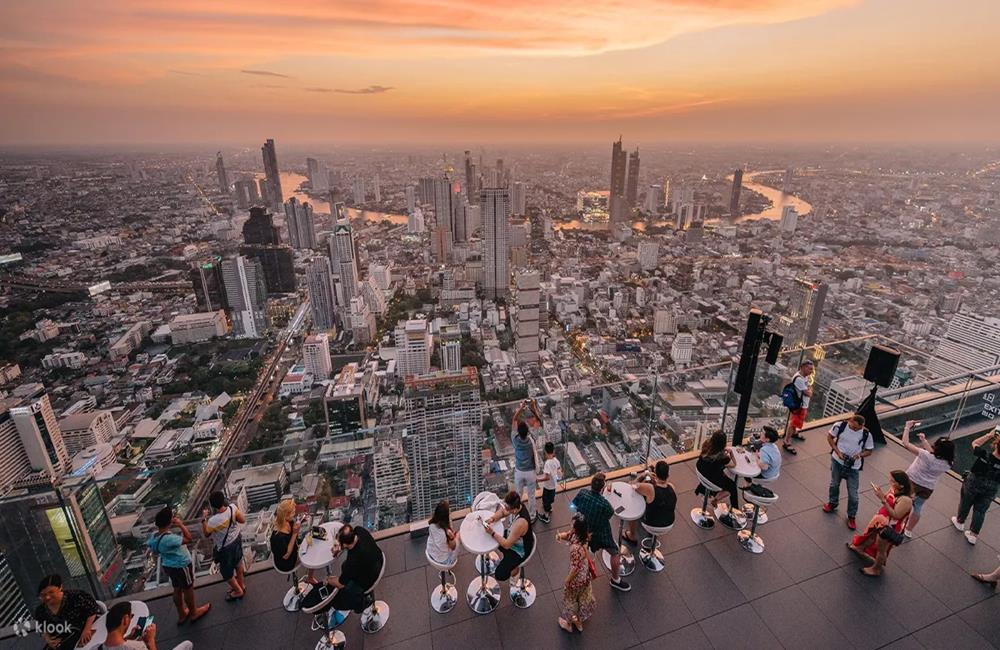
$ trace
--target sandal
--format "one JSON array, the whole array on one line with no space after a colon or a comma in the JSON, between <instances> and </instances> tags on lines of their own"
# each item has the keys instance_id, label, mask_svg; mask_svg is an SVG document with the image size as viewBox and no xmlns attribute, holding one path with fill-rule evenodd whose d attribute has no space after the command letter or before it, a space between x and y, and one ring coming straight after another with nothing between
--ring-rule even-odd
<instances>
[{"instance_id":1,"label":"sandal","mask_svg":"<svg viewBox=\"0 0 1000 650\"><path fill-rule=\"evenodd\" d=\"M231 590L227 592L225 597L225 601L230 602L236 601L238 600L242 600L245 595L245 591L238 596L234 595L234 592Z\"/></svg>"},{"instance_id":2,"label":"sandal","mask_svg":"<svg viewBox=\"0 0 1000 650\"><path fill-rule=\"evenodd\" d=\"M574 629L570 623L566 622L563 618L559 618L558 623L559 627L568 633L573 633Z\"/></svg>"},{"instance_id":3,"label":"sandal","mask_svg":"<svg viewBox=\"0 0 1000 650\"><path fill-rule=\"evenodd\" d=\"M783 443L782 447L783 447L784 451L792 455L797 455L797 449L796 449L792 446L788 444Z\"/></svg>"},{"instance_id":4,"label":"sandal","mask_svg":"<svg viewBox=\"0 0 1000 650\"><path fill-rule=\"evenodd\" d=\"M798 440L805 441L806 439L804 436L797 432L792 435L792 438Z\"/></svg>"},{"instance_id":5,"label":"sandal","mask_svg":"<svg viewBox=\"0 0 1000 650\"><path fill-rule=\"evenodd\" d=\"M622 538L629 544L634 546L638 544L638 541L627 534L623 533Z\"/></svg>"}]
</instances>

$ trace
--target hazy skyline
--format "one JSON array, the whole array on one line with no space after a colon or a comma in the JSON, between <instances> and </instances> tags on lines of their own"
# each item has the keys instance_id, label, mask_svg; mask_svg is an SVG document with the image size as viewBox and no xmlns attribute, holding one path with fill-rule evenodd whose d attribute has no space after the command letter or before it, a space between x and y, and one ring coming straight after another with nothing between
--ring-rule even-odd
<instances>
[{"instance_id":1,"label":"hazy skyline","mask_svg":"<svg viewBox=\"0 0 1000 650\"><path fill-rule=\"evenodd\" d=\"M607 140L624 131L633 142L680 141L891 141L895 142L1000 141L1000 56L1000 4L993 0L911 0L692 0L572 3L568 1L488 3L376 1L353 4L175 1L14 2L0 6L0 145L171 142L247 142L270 136L286 143L328 142L377 144Z\"/></svg>"}]
</instances>

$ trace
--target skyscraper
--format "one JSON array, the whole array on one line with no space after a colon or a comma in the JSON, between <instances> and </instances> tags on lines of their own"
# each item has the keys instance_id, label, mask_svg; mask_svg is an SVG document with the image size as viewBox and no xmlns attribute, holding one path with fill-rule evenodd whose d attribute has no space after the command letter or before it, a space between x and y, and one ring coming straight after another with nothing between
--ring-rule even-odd
<instances>
[{"instance_id":1,"label":"skyscraper","mask_svg":"<svg viewBox=\"0 0 1000 650\"><path fill-rule=\"evenodd\" d=\"M300 203L294 196L284 203L284 207L289 238L292 247L299 249L313 249L316 245L315 226L313 208L309 202Z\"/></svg>"},{"instance_id":2,"label":"skyscraper","mask_svg":"<svg viewBox=\"0 0 1000 650\"><path fill-rule=\"evenodd\" d=\"M378 174L375 174L373 181L373 187L374 199L376 203L381 203L381 193L380 178Z\"/></svg>"},{"instance_id":3,"label":"skyscraper","mask_svg":"<svg viewBox=\"0 0 1000 650\"><path fill-rule=\"evenodd\" d=\"M0 552L0 627L8 627L19 621L26 619L30 614L23 596L11 569L6 555Z\"/></svg>"},{"instance_id":4,"label":"skyscraper","mask_svg":"<svg viewBox=\"0 0 1000 650\"><path fill-rule=\"evenodd\" d=\"M620 136L619 141L613 142L612 153L610 190L608 204L610 220L613 223L624 219L623 209L624 205L627 159L626 153L622 150L622 141Z\"/></svg>"},{"instance_id":5,"label":"skyscraper","mask_svg":"<svg viewBox=\"0 0 1000 650\"><path fill-rule=\"evenodd\" d=\"M222 262L222 273L233 326L233 335L238 338L260 338L266 328L265 312L266 292L262 268L260 262L243 256L237 256Z\"/></svg>"},{"instance_id":6,"label":"skyscraper","mask_svg":"<svg viewBox=\"0 0 1000 650\"><path fill-rule=\"evenodd\" d=\"M638 246L638 259L640 267L643 271L651 271L656 268L658 261L658 243L654 240L640 242Z\"/></svg>"},{"instance_id":7,"label":"skyscraper","mask_svg":"<svg viewBox=\"0 0 1000 650\"><path fill-rule=\"evenodd\" d=\"M526 192L527 188L524 182L513 182L511 187L512 197L512 214L522 216L526 214Z\"/></svg>"},{"instance_id":8,"label":"skyscraper","mask_svg":"<svg viewBox=\"0 0 1000 650\"><path fill-rule=\"evenodd\" d=\"M394 331L394 341L396 349L397 374L402 377L423 375L429 372L433 343L427 321L423 319L410 319L398 323Z\"/></svg>"},{"instance_id":9,"label":"skyscraper","mask_svg":"<svg viewBox=\"0 0 1000 650\"><path fill-rule=\"evenodd\" d=\"M114 597L124 584L125 570L121 550L117 543L97 484L89 475L85 478L68 478L58 485L39 486L37 490L20 490L0 500L0 520L16 524L0 526L0 548L4 549L10 570L26 602L35 600L39 576L55 573L62 576L65 588L82 589L105 601Z\"/></svg>"},{"instance_id":10,"label":"skyscraper","mask_svg":"<svg viewBox=\"0 0 1000 650\"><path fill-rule=\"evenodd\" d=\"M657 214L664 205L664 193L663 186L658 184L654 184L649 186L646 197L645 208L645 212L652 215Z\"/></svg>"},{"instance_id":11,"label":"skyscraper","mask_svg":"<svg viewBox=\"0 0 1000 650\"><path fill-rule=\"evenodd\" d=\"M304 365L307 372L311 373L316 381L328 379L332 371L332 362L329 345L329 338L326 332L321 332L307 337L303 344L303 353Z\"/></svg>"},{"instance_id":12,"label":"skyscraper","mask_svg":"<svg viewBox=\"0 0 1000 650\"><path fill-rule=\"evenodd\" d=\"M436 229L443 229L450 232L454 241L466 241L467 237L463 223L459 225L458 212L461 208L460 191L460 185L447 176L435 180L433 204L435 209Z\"/></svg>"},{"instance_id":13,"label":"skyscraper","mask_svg":"<svg viewBox=\"0 0 1000 650\"><path fill-rule=\"evenodd\" d=\"M407 213L408 214L412 213L416 208L416 193L414 185L407 185L404 190Z\"/></svg>"},{"instance_id":14,"label":"skyscraper","mask_svg":"<svg viewBox=\"0 0 1000 650\"><path fill-rule=\"evenodd\" d=\"M963 310L952 317L945 335L941 338L935 353L928 362L928 369L933 375L941 377L984 368L1000 363L1000 318L979 315Z\"/></svg>"},{"instance_id":15,"label":"skyscraper","mask_svg":"<svg viewBox=\"0 0 1000 650\"><path fill-rule=\"evenodd\" d=\"M743 169L735 169L733 177L733 182L730 201L730 213L731 217L736 217L740 216L740 198L743 175Z\"/></svg>"},{"instance_id":16,"label":"skyscraper","mask_svg":"<svg viewBox=\"0 0 1000 650\"><path fill-rule=\"evenodd\" d=\"M217 153L216 168L217 178L219 185L220 192L224 195L229 195L230 191L230 186L221 151Z\"/></svg>"},{"instance_id":17,"label":"skyscraper","mask_svg":"<svg viewBox=\"0 0 1000 650\"><path fill-rule=\"evenodd\" d=\"M482 285L487 299L505 298L509 292L510 275L509 270L509 236L510 198L509 191L504 188L483 188L480 193L480 203L482 211L484 233L483 254L483 270Z\"/></svg>"},{"instance_id":18,"label":"skyscraper","mask_svg":"<svg viewBox=\"0 0 1000 650\"><path fill-rule=\"evenodd\" d=\"M512 323L514 332L516 353L518 362L537 362L539 357L539 323L540 277L538 271L520 269L515 271L516 297L517 304Z\"/></svg>"},{"instance_id":19,"label":"skyscraper","mask_svg":"<svg viewBox=\"0 0 1000 650\"><path fill-rule=\"evenodd\" d=\"M370 308L367 302L362 295L357 295L350 300L350 309L349 316L352 334L354 341L359 344L363 344L370 343L373 339L376 332L376 326L375 317Z\"/></svg>"},{"instance_id":20,"label":"skyscraper","mask_svg":"<svg viewBox=\"0 0 1000 650\"><path fill-rule=\"evenodd\" d=\"M329 248L331 259L342 286L343 298L342 308L349 311L352 298L359 296L359 276L356 255L356 245L352 228L349 219L340 219L335 224L334 231L329 240Z\"/></svg>"},{"instance_id":21,"label":"skyscraper","mask_svg":"<svg viewBox=\"0 0 1000 650\"><path fill-rule=\"evenodd\" d=\"M294 256L291 248L283 245L243 245L239 247L240 255L259 261L263 274L264 285L268 294L289 293L295 292L297 285L297 279L294 267Z\"/></svg>"},{"instance_id":22,"label":"skyscraper","mask_svg":"<svg viewBox=\"0 0 1000 650\"><path fill-rule=\"evenodd\" d=\"M636 206L638 194L638 187L640 160L638 147L629 156L625 194L625 203L630 210Z\"/></svg>"},{"instance_id":23,"label":"skyscraper","mask_svg":"<svg viewBox=\"0 0 1000 650\"><path fill-rule=\"evenodd\" d=\"M452 328L441 332L440 340L440 358L441 369L446 372L461 372L461 335L457 328Z\"/></svg>"},{"instance_id":24,"label":"skyscraper","mask_svg":"<svg viewBox=\"0 0 1000 650\"><path fill-rule=\"evenodd\" d=\"M256 181L252 178L243 178L237 180L234 187L237 205L238 209L247 209L259 202L260 199Z\"/></svg>"},{"instance_id":25,"label":"skyscraper","mask_svg":"<svg viewBox=\"0 0 1000 650\"><path fill-rule=\"evenodd\" d=\"M315 158L307 158L307 173L311 187L315 191L323 191L328 190L330 186L329 179L329 170Z\"/></svg>"},{"instance_id":26,"label":"skyscraper","mask_svg":"<svg viewBox=\"0 0 1000 650\"><path fill-rule=\"evenodd\" d=\"M216 256L208 260L194 263L189 273L199 310L204 312L211 311L217 311L225 307L225 297L221 271L221 258Z\"/></svg>"},{"instance_id":27,"label":"skyscraper","mask_svg":"<svg viewBox=\"0 0 1000 650\"><path fill-rule=\"evenodd\" d=\"M283 199L283 195L274 140L269 138L262 147L262 155L267 185L267 204L271 209L275 211L279 210Z\"/></svg>"},{"instance_id":28,"label":"skyscraper","mask_svg":"<svg viewBox=\"0 0 1000 650\"><path fill-rule=\"evenodd\" d=\"M57 419L53 411L47 393L42 395L0 405L0 493L5 492L11 485L28 480L33 483L41 481L51 482L60 478L70 468L70 458L63 441Z\"/></svg>"},{"instance_id":29,"label":"skyscraper","mask_svg":"<svg viewBox=\"0 0 1000 650\"><path fill-rule=\"evenodd\" d=\"M483 469L480 454L483 436L478 374L474 368L468 367L460 373L439 373L406 379L404 402L406 428L403 434L403 444L411 475L411 512L414 520L428 516L441 499L448 499L453 508L460 509L471 505L472 498L481 490Z\"/></svg>"},{"instance_id":30,"label":"skyscraper","mask_svg":"<svg viewBox=\"0 0 1000 650\"><path fill-rule=\"evenodd\" d=\"M325 257L314 258L307 268L305 276L307 289L313 321L314 329L324 331L332 329L335 324L336 306L334 280L331 271L330 261Z\"/></svg>"},{"instance_id":31,"label":"skyscraper","mask_svg":"<svg viewBox=\"0 0 1000 650\"><path fill-rule=\"evenodd\" d=\"M274 225L272 214L262 207L252 207L250 211L250 216L243 226L242 231L245 245L276 245L282 243L278 227Z\"/></svg>"},{"instance_id":32,"label":"skyscraper","mask_svg":"<svg viewBox=\"0 0 1000 650\"><path fill-rule=\"evenodd\" d=\"M798 215L794 206L788 205L783 207L780 223L780 231L784 234L792 235L796 230L798 219Z\"/></svg>"},{"instance_id":33,"label":"skyscraper","mask_svg":"<svg viewBox=\"0 0 1000 650\"><path fill-rule=\"evenodd\" d=\"M360 206L364 204L366 200L366 189L364 180L361 176L354 178L352 185L352 199L354 206Z\"/></svg>"},{"instance_id":34,"label":"skyscraper","mask_svg":"<svg viewBox=\"0 0 1000 650\"><path fill-rule=\"evenodd\" d=\"M479 195L479 181L476 166L471 157L470 152L466 149L464 159L465 177L464 188L466 196L469 202L474 204L478 203Z\"/></svg>"}]
</instances>

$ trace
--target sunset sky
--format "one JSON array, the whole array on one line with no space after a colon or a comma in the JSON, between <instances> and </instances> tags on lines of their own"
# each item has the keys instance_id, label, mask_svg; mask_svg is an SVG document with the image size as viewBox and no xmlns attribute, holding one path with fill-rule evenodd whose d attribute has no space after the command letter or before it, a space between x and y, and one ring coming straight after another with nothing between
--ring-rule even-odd
<instances>
[{"instance_id":1,"label":"sunset sky","mask_svg":"<svg viewBox=\"0 0 1000 650\"><path fill-rule=\"evenodd\" d=\"M1000 0L507 0L503 2L460 2L453 0L269 1L151 0L6 0L0 6L0 145L119 143L246 143L270 136L287 143L468 143L607 140L621 132L633 141L857 142L1000 141Z\"/></svg>"}]
</instances>

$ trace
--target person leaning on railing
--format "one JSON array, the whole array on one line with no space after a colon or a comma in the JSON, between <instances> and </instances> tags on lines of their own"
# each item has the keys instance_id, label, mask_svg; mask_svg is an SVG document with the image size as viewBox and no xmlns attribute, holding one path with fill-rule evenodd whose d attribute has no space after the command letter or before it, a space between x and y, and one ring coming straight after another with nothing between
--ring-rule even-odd
<instances>
[{"instance_id":1,"label":"person leaning on railing","mask_svg":"<svg viewBox=\"0 0 1000 650\"><path fill-rule=\"evenodd\" d=\"M951 518L953 525L964 534L969 544L976 544L987 512L1000 486L1000 424L994 430L973 441L972 446L976 458L963 483L957 515ZM970 527L966 531L965 522L971 509L972 519Z\"/></svg>"}]
</instances>

